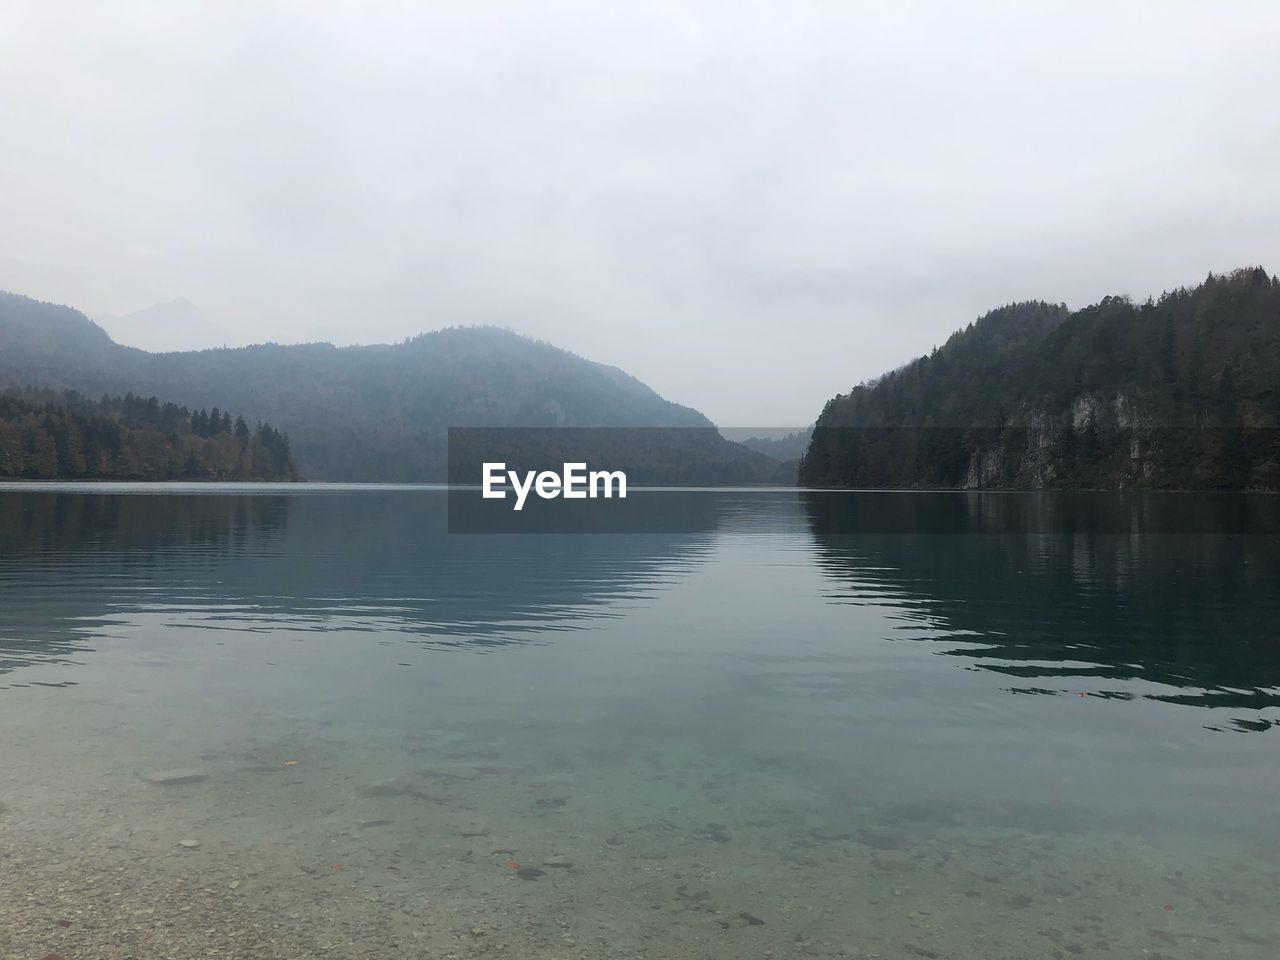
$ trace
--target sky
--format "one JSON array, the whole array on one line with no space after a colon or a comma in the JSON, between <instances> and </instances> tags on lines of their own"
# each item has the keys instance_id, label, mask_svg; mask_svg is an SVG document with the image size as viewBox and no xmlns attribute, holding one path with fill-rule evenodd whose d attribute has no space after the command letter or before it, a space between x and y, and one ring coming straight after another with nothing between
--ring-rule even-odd
<instances>
[{"instance_id":1,"label":"sky","mask_svg":"<svg viewBox=\"0 0 1280 960\"><path fill-rule=\"evenodd\" d=\"M78 307L131 345L153 349L328 340L339 344L385 342L460 323L501 325L625 370L725 426L807 425L829 397L929 350L989 308L1034 298L1082 306L1113 293L1141 298L1247 264L1280 271L1280 2L1100 3L704 2L274 3L88 3L6 0L0 18L0 288Z\"/></svg>"}]
</instances>

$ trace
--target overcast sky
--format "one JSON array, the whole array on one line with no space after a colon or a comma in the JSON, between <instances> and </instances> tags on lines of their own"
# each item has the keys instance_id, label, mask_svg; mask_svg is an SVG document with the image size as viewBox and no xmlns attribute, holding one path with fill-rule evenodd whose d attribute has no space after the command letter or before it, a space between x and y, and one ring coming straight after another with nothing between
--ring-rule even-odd
<instances>
[{"instance_id":1,"label":"overcast sky","mask_svg":"<svg viewBox=\"0 0 1280 960\"><path fill-rule=\"evenodd\" d=\"M923 352L991 306L1034 297L1080 306L1112 292L1142 297L1245 263L1280 269L1280 3L808 3L502 2L470 3L4 3L0 7L0 288L72 305L97 318L125 314L184 297L192 345L325 339L340 343L387 341L452 324L496 323L622 368L727 426L810 423L828 397ZM172 324L118 324L139 347L173 347Z\"/></svg>"}]
</instances>

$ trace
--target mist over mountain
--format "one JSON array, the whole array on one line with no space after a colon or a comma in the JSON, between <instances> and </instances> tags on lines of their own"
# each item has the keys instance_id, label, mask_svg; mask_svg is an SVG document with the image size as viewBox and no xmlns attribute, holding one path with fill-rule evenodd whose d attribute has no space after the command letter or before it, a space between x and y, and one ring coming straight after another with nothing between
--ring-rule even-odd
<instances>
[{"instance_id":1,"label":"mist over mountain","mask_svg":"<svg viewBox=\"0 0 1280 960\"><path fill-rule=\"evenodd\" d=\"M797 461L807 450L811 439L813 428L812 424L807 427L791 430L780 428L769 430L762 430L751 428L739 428L721 429L726 438L779 461Z\"/></svg>"},{"instance_id":2,"label":"mist over mountain","mask_svg":"<svg viewBox=\"0 0 1280 960\"><path fill-rule=\"evenodd\" d=\"M799 470L802 485L861 487L1276 489L1280 485L1280 282L1260 267L1210 277L1193 289L1180 288L1139 304L1116 296L1072 313L1063 305L1024 301L994 310L957 333L933 353L827 402Z\"/></svg>"},{"instance_id":3,"label":"mist over mountain","mask_svg":"<svg viewBox=\"0 0 1280 960\"><path fill-rule=\"evenodd\" d=\"M201 309L186 298L178 298L173 300L155 304L127 314L102 314L93 318L116 343L156 352L169 352L205 349L226 346L234 339Z\"/></svg>"},{"instance_id":4,"label":"mist over mountain","mask_svg":"<svg viewBox=\"0 0 1280 960\"><path fill-rule=\"evenodd\" d=\"M0 294L0 387L72 389L88 395L139 393L195 408L222 406L252 419L268 421L287 434L301 474L309 480L384 481L438 481L445 480L447 428L469 426L702 428L706 434L698 448L708 464L728 466L734 479L774 479L777 463L720 437L709 420L695 410L669 401L622 371L495 327L452 328L422 335L398 344L339 348L321 343L284 346L276 344L172 353L153 353L116 344L101 327L70 307L38 302L15 294Z\"/></svg>"},{"instance_id":5,"label":"mist over mountain","mask_svg":"<svg viewBox=\"0 0 1280 960\"><path fill-rule=\"evenodd\" d=\"M495 327L463 327L424 334L394 345L339 347L321 343L155 353L117 344L102 328L71 308L0 293L0 388L73 390L92 397L132 393L198 409L220 406L279 427L307 480L441 481L447 478L447 432L450 427L691 427L695 434L666 444L650 437L633 453L645 462L647 482L791 483L798 452L803 485L853 487L1280 489L1280 281L1258 267L1220 275L1139 303L1117 296L1073 312L1065 305L1032 300L996 308L952 336L942 347L828 402L812 433L773 431L730 442L699 412L669 401L624 372Z\"/></svg>"}]
</instances>

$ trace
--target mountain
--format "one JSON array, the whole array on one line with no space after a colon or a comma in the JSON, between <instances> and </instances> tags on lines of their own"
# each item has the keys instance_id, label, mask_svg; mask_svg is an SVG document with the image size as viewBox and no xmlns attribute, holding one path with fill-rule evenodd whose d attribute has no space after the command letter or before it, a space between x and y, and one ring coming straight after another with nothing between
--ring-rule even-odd
<instances>
[{"instance_id":1,"label":"mountain","mask_svg":"<svg viewBox=\"0 0 1280 960\"><path fill-rule=\"evenodd\" d=\"M121 355L133 352L114 343L104 329L86 318L83 314L68 307L36 301L26 297L0 292L0 368L14 369L24 364L29 365L34 373L59 371L69 376L83 375L110 360L120 361Z\"/></svg>"},{"instance_id":2,"label":"mountain","mask_svg":"<svg viewBox=\"0 0 1280 960\"><path fill-rule=\"evenodd\" d=\"M765 430L750 428L739 428L721 429L722 434L727 438L781 462L797 461L807 450L812 436L813 424L805 428L794 430L781 429Z\"/></svg>"},{"instance_id":3,"label":"mountain","mask_svg":"<svg viewBox=\"0 0 1280 960\"><path fill-rule=\"evenodd\" d=\"M1280 281L1259 267L1209 277L1197 287L1179 289L1139 304L1118 296L1077 311L1042 302L1017 303L993 311L952 336L943 347L827 403L799 469L801 485L845 487L1280 489Z\"/></svg>"},{"instance_id":4,"label":"mountain","mask_svg":"<svg viewBox=\"0 0 1280 960\"><path fill-rule=\"evenodd\" d=\"M117 315L106 314L95 317L96 322L105 329L114 342L160 352L213 348L227 344L231 338L197 306L185 298L155 304L129 314Z\"/></svg>"},{"instance_id":5,"label":"mountain","mask_svg":"<svg viewBox=\"0 0 1280 960\"><path fill-rule=\"evenodd\" d=\"M705 469L691 473L706 483L721 475L736 481L776 481L777 462L721 438L709 420L695 410L667 401L638 380L619 370L497 328L453 328L425 334L399 344L337 348L323 343L284 346L276 344L175 353L152 353L114 343L103 329L73 309L0 292L0 387L73 389L87 395L136 393L195 408L230 407L251 422L265 419L287 434L300 472L310 480L437 482L446 479L446 440L449 427L638 427L697 428L699 439L692 451L687 437L681 443L681 458L694 457Z\"/></svg>"}]
</instances>

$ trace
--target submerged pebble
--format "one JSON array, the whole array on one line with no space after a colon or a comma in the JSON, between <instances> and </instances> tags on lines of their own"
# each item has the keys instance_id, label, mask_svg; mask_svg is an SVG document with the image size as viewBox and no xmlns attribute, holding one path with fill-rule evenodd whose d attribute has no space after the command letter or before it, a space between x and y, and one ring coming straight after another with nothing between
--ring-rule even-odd
<instances>
[{"instance_id":1,"label":"submerged pebble","mask_svg":"<svg viewBox=\"0 0 1280 960\"><path fill-rule=\"evenodd\" d=\"M414 783L398 779L391 779L371 782L359 788L358 793L362 796L375 798L398 797L407 797L417 800L432 802L441 802L439 798L433 795L422 787Z\"/></svg>"},{"instance_id":2,"label":"submerged pebble","mask_svg":"<svg viewBox=\"0 0 1280 960\"><path fill-rule=\"evenodd\" d=\"M197 769L172 769L170 770L155 771L139 775L143 780L151 785L171 786L195 783L204 781L209 778L208 772Z\"/></svg>"},{"instance_id":3,"label":"submerged pebble","mask_svg":"<svg viewBox=\"0 0 1280 960\"><path fill-rule=\"evenodd\" d=\"M904 948L907 952L919 957L925 958L925 960L936 960L940 956L937 952L914 943L909 942L904 944Z\"/></svg>"},{"instance_id":4,"label":"submerged pebble","mask_svg":"<svg viewBox=\"0 0 1280 960\"><path fill-rule=\"evenodd\" d=\"M695 835L700 839L718 843L727 843L731 841L731 836L726 833L726 825L718 823L708 823L705 827L698 831Z\"/></svg>"},{"instance_id":5,"label":"submerged pebble","mask_svg":"<svg viewBox=\"0 0 1280 960\"><path fill-rule=\"evenodd\" d=\"M433 778L445 780L474 780L479 778L483 775L481 770L473 766L453 765L435 765L435 766L423 768L418 771L419 775L426 778Z\"/></svg>"}]
</instances>

